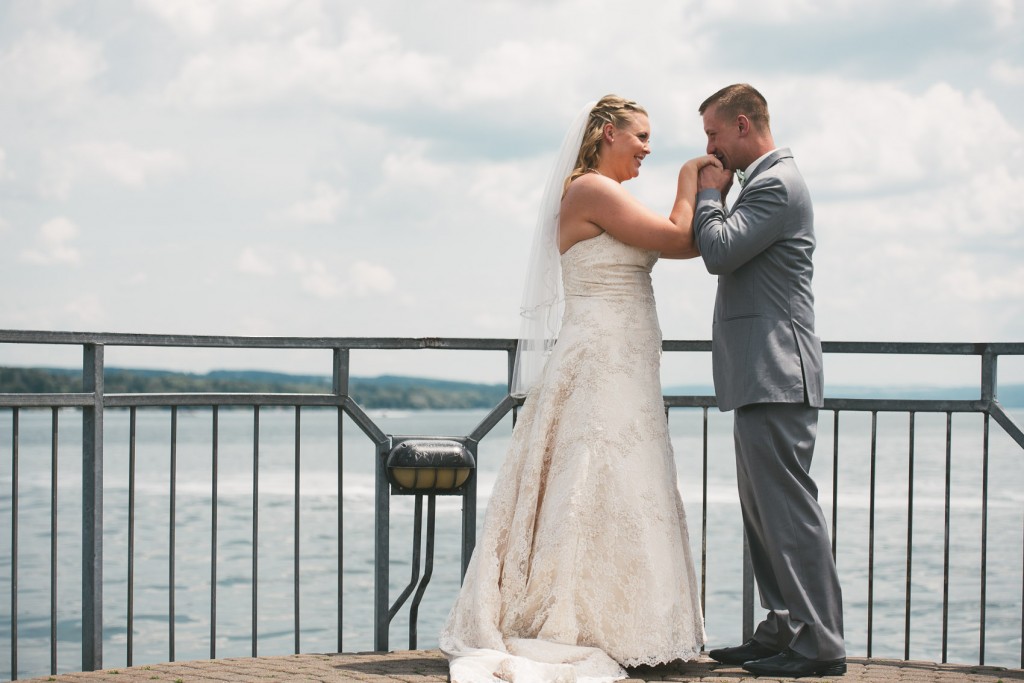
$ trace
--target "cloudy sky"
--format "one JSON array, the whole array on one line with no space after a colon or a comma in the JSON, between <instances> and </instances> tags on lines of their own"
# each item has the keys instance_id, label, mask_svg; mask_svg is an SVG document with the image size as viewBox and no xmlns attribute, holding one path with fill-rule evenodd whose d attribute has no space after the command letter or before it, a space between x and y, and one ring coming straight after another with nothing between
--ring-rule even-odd
<instances>
[{"instance_id":1,"label":"cloudy sky","mask_svg":"<svg viewBox=\"0 0 1024 683\"><path fill-rule=\"evenodd\" d=\"M1018 0L836 0L606 2L517 0L339 2L324 0L4 0L0 10L0 328L7 329L238 335L515 337L522 277L542 184L565 128L581 104L612 91L639 100L652 115L653 153L628 188L650 207L668 212L678 165L704 151L698 104L721 85L746 80L768 98L777 144L791 147L816 200L818 331L824 340L1024 341L1024 5ZM654 272L665 338L709 339L715 281L697 261L660 261ZM504 364L431 351L354 358L354 374L400 373L500 381ZM165 350L157 355L111 350L107 362L195 370L265 364L284 371L327 372L323 357L211 355ZM77 364L78 349L0 347L0 364ZM830 361L836 382L855 378L854 364ZM1024 362L1008 361L1000 366L1002 378L1024 377ZM710 373L673 370L665 382L707 379Z\"/></svg>"}]
</instances>

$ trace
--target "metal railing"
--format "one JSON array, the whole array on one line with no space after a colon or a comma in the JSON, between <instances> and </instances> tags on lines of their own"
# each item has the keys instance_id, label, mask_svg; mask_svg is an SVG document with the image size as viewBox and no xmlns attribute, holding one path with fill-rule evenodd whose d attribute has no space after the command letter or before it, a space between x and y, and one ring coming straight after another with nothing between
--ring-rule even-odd
<instances>
[{"instance_id":1,"label":"metal railing","mask_svg":"<svg viewBox=\"0 0 1024 683\"><path fill-rule=\"evenodd\" d=\"M259 544L260 408L272 406L294 408L294 480L293 613L294 650L299 653L301 624L299 531L301 490L298 471L302 448L300 429L303 407L337 409L337 545L337 651L342 651L343 526L342 419L346 415L373 444L376 456L374 645L379 651L388 649L388 628L395 613L415 584L417 592L410 606L410 640L415 643L415 615L431 570L434 502L429 500L426 573L419 577L420 497L416 500L417 520L411 584L393 608L390 604L389 489L382 463L394 435L386 434L350 395L350 351L359 350L442 349L452 351L485 351L506 354L510 377L515 340L436 338L421 339L182 336L0 330L0 344L54 344L83 348L81 393L0 394L0 409L10 410L11 449L0 453L11 461L10 612L12 681L18 677L19 417L21 409L49 408L52 412L51 447L50 670L57 673L57 525L59 408L78 408L82 415L82 569L81 612L82 670L94 670L103 667L103 539L104 415L107 410L126 410L129 415L129 475L127 663L132 666L133 633L134 527L137 408L159 407L171 410L168 596L168 654L175 659L175 497L178 409L211 407L211 448L210 657L217 657L218 437L220 407L245 407L253 410L252 548ZM826 398L824 410L833 412L832 551L837 552L839 436L840 416L850 411L871 414L869 542L866 655L871 657L874 608L876 469L876 421L879 413L903 413L909 415L909 477L905 583L905 659L910 657L913 554L915 416L921 413L946 414L945 526L943 572L942 662L946 662L950 572L950 517L952 414L971 413L983 415L983 483L980 589L979 663L985 663L986 641L989 428L991 419L1023 450L1024 434L997 399L997 358L1024 355L1024 343L956 344L825 342L825 354L860 354L974 356L982 362L978 397L965 400ZM331 393L223 393L111 394L104 387L104 350L109 347L149 347L331 350ZM713 395L671 395L665 397L666 410L695 407L703 411L703 481L701 539L701 604L706 607L708 528L708 410L716 405ZM518 403L506 395L469 434L452 436L473 449ZM474 476L464 498L462 526L463 572L475 542L476 490ZM259 581L258 553L253 550L251 573L251 652L258 655ZM742 629L747 636L753 629L754 583L747 559L743 569ZM670 353L709 353L711 342L667 340L663 349ZM1019 624L1024 644L1024 613Z\"/></svg>"}]
</instances>

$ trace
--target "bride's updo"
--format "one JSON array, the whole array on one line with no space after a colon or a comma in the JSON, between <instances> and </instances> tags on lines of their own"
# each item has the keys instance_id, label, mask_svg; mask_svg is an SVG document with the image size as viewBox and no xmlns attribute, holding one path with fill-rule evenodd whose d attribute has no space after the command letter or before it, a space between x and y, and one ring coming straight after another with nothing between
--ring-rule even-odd
<instances>
[{"instance_id":1,"label":"bride's updo","mask_svg":"<svg viewBox=\"0 0 1024 683\"><path fill-rule=\"evenodd\" d=\"M572 172L566 179L563 186L563 195L573 180L596 169L604 125L611 123L618 130L633 120L631 115L638 113L646 115L646 110L635 102L610 93L599 100L590 112L580 149Z\"/></svg>"}]
</instances>

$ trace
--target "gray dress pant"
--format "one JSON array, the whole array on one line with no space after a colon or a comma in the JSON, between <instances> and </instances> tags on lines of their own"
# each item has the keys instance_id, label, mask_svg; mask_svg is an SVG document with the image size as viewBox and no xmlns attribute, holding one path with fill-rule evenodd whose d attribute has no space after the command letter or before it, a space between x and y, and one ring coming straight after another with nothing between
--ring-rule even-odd
<instances>
[{"instance_id":1,"label":"gray dress pant","mask_svg":"<svg viewBox=\"0 0 1024 683\"><path fill-rule=\"evenodd\" d=\"M754 638L763 644L780 649L789 648L810 659L829 660L845 657L841 591L833 558L827 524L817 499L817 488L809 473L816 438L818 409L795 403L758 403L737 408L733 417L738 486L743 518L762 606L770 612L756 628Z\"/></svg>"}]
</instances>

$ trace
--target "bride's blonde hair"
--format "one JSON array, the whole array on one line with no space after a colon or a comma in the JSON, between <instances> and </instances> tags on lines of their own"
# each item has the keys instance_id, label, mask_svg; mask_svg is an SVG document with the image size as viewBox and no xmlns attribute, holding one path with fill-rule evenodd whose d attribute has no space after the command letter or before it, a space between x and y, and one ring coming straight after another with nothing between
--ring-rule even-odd
<instances>
[{"instance_id":1,"label":"bride's blonde hair","mask_svg":"<svg viewBox=\"0 0 1024 683\"><path fill-rule=\"evenodd\" d=\"M574 168L565 181L563 187L563 195L573 180L596 169L598 161L604 126L609 123L619 130L633 120L633 115L637 113L647 115L646 110L635 102L610 93L599 100L590 112L580 148Z\"/></svg>"}]
</instances>

